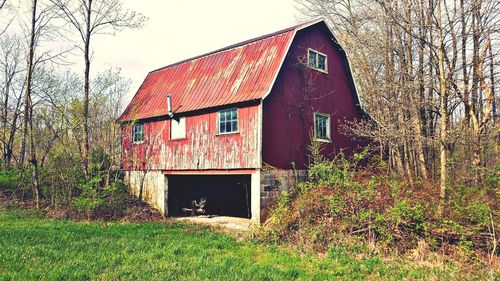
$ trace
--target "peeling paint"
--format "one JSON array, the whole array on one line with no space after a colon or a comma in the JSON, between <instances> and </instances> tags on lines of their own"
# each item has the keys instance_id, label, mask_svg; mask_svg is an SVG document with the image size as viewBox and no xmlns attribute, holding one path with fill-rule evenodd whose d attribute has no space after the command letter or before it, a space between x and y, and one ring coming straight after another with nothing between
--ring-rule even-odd
<instances>
[{"instance_id":1,"label":"peeling paint","mask_svg":"<svg viewBox=\"0 0 500 281\"><path fill-rule=\"evenodd\" d=\"M216 123L217 115L216 111L199 115L186 117L186 138L178 140L169 140L170 120L162 120L145 123L145 141L140 144L132 144L131 126L123 126L123 137L124 161L123 165L126 170L197 170L260 168L259 123L259 105L238 108L238 124L239 132L225 135L218 135Z\"/></svg>"}]
</instances>

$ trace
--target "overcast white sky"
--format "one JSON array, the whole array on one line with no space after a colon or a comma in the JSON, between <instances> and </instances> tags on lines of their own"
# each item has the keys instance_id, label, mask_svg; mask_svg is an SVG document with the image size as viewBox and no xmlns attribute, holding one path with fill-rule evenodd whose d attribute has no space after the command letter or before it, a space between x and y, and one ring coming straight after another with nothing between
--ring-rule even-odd
<instances>
[{"instance_id":1,"label":"overcast white sky","mask_svg":"<svg viewBox=\"0 0 500 281\"><path fill-rule=\"evenodd\" d=\"M250 1L236 0L139 0L122 0L125 7L138 12L149 18L146 26L141 29L122 31L114 36L106 35L100 35L95 38L93 47L94 51L92 75L111 67L118 67L122 69L122 75L132 79L131 90L127 97L127 102L133 96L148 72L169 64L232 44L291 26L297 23L299 14L295 8L294 0L254 0Z\"/></svg>"}]
</instances>

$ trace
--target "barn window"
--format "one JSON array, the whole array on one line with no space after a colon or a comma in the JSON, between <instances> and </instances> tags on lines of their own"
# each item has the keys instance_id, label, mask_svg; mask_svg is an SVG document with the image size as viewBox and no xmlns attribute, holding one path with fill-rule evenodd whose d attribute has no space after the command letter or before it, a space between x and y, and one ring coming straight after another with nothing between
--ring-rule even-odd
<instances>
[{"instance_id":1,"label":"barn window","mask_svg":"<svg viewBox=\"0 0 500 281\"><path fill-rule=\"evenodd\" d=\"M177 119L179 120L173 119L171 119L171 131L170 138L173 139L182 139L186 137L186 122L185 117L181 117Z\"/></svg>"},{"instance_id":2,"label":"barn window","mask_svg":"<svg viewBox=\"0 0 500 281\"><path fill-rule=\"evenodd\" d=\"M218 126L218 130L219 134L231 133L238 132L238 121L237 108L231 108L233 109L228 109L219 111Z\"/></svg>"},{"instance_id":3,"label":"barn window","mask_svg":"<svg viewBox=\"0 0 500 281\"><path fill-rule=\"evenodd\" d=\"M142 123L135 123L133 126L133 142L135 143L139 143L144 141L144 124Z\"/></svg>"},{"instance_id":4,"label":"barn window","mask_svg":"<svg viewBox=\"0 0 500 281\"><path fill-rule=\"evenodd\" d=\"M308 65L309 67L319 71L327 73L328 69L327 64L327 56L317 51L312 49L308 49Z\"/></svg>"},{"instance_id":5,"label":"barn window","mask_svg":"<svg viewBox=\"0 0 500 281\"><path fill-rule=\"evenodd\" d=\"M318 112L314 113L314 135L316 140L325 141L330 141L330 117L328 114L320 113L316 113Z\"/></svg>"}]
</instances>

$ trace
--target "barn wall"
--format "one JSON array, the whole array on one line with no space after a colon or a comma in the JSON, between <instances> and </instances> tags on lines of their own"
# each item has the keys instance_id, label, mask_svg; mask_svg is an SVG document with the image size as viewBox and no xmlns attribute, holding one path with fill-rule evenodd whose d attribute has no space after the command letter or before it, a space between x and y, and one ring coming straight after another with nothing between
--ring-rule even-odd
<instances>
[{"instance_id":1,"label":"barn wall","mask_svg":"<svg viewBox=\"0 0 500 281\"><path fill-rule=\"evenodd\" d=\"M163 173L156 171L150 171L146 172L140 171L127 171L126 174L125 179L130 189L131 194L137 197L139 197L141 185L142 181L143 195L142 193L143 200L156 209L160 211L163 215L167 215L167 210L166 201L168 189L168 182L167 178Z\"/></svg>"},{"instance_id":2,"label":"barn wall","mask_svg":"<svg viewBox=\"0 0 500 281\"><path fill-rule=\"evenodd\" d=\"M332 143L323 143L322 152L327 156L331 157L341 150L350 155L358 146L366 143L354 139L341 133L341 124L347 120L353 120L362 118L362 113L356 106L348 76L347 61L338 48L333 42L326 27L322 23L298 32L293 42L270 94L263 102L263 161L277 168L286 169L291 169L293 161L296 169L306 169L309 153L308 148L313 130L313 112L330 113ZM327 74L306 67L308 47L327 55L328 70Z\"/></svg>"},{"instance_id":3,"label":"barn wall","mask_svg":"<svg viewBox=\"0 0 500 281\"><path fill-rule=\"evenodd\" d=\"M260 104L238 107L238 133L217 135L217 111L199 113L198 115L186 116L186 138L182 139L170 140L170 120L161 120L146 122L144 126L145 134L145 141L140 144L132 144L131 124L122 126L122 140L123 166L125 170L204 170L260 168Z\"/></svg>"}]
</instances>

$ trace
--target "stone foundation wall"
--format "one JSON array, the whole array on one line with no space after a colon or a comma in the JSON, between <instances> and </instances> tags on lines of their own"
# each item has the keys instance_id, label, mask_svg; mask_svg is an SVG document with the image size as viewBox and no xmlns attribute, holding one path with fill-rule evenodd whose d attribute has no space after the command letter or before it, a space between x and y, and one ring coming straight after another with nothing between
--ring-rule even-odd
<instances>
[{"instance_id":1,"label":"stone foundation wall","mask_svg":"<svg viewBox=\"0 0 500 281\"><path fill-rule=\"evenodd\" d=\"M267 171L261 171L260 178L260 206L261 212L260 221L264 223L269 214L270 209L269 209L282 191L288 191L292 186L298 182L302 182L307 180L307 170L269 170Z\"/></svg>"},{"instance_id":2,"label":"stone foundation wall","mask_svg":"<svg viewBox=\"0 0 500 281\"><path fill-rule=\"evenodd\" d=\"M298 182L307 180L307 170L269 170L267 171L262 171L251 174L251 200L252 220L258 223L264 223L269 214L270 208L281 192L289 190L292 186ZM167 201L168 195L168 178L160 171L149 171L146 173L142 171L126 171L125 180L130 189L132 195L139 197L142 182L142 196L144 201L161 212L164 216L168 215Z\"/></svg>"},{"instance_id":3,"label":"stone foundation wall","mask_svg":"<svg viewBox=\"0 0 500 281\"><path fill-rule=\"evenodd\" d=\"M142 182L142 197L144 201L154 208L159 210L162 214L166 216L168 211L166 201L168 189L168 181L166 176L160 171L147 171L146 173L143 171L126 171L125 180L130 189L131 194L137 197L139 197L141 186L141 180Z\"/></svg>"}]
</instances>

